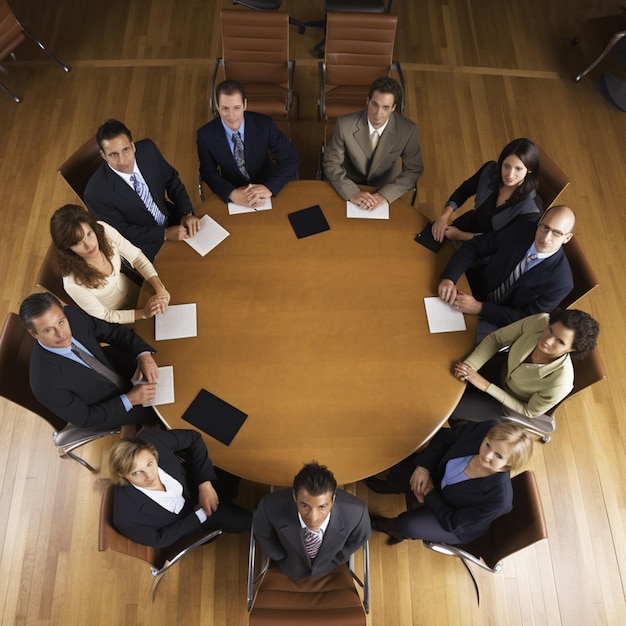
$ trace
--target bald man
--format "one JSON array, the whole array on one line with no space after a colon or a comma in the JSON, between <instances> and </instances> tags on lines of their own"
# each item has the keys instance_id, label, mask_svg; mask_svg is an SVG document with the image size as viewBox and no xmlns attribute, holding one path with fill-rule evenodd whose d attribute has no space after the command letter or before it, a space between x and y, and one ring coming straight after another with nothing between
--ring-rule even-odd
<instances>
[{"instance_id":1,"label":"bald man","mask_svg":"<svg viewBox=\"0 0 626 626\"><path fill-rule=\"evenodd\" d=\"M494 330L530 315L553 310L573 288L572 272L562 246L572 238L576 218L574 212L566 205L558 205L546 211L537 225L527 221L517 220L504 229L476 237L462 245L450 260L441 276L438 291L439 297L463 313L479 315L478 341ZM473 294L465 294L457 289L456 282L465 271Z\"/></svg>"}]
</instances>

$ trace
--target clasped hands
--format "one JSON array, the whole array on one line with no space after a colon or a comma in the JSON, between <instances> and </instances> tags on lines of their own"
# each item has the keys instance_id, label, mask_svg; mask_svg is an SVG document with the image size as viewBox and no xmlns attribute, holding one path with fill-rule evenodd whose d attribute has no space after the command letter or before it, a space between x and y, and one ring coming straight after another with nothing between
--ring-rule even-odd
<instances>
[{"instance_id":1,"label":"clasped hands","mask_svg":"<svg viewBox=\"0 0 626 626\"><path fill-rule=\"evenodd\" d=\"M424 502L424 497L435 487L431 477L430 471L422 466L418 466L411 475L409 482L411 490L420 504Z\"/></svg>"},{"instance_id":2,"label":"clasped hands","mask_svg":"<svg viewBox=\"0 0 626 626\"><path fill-rule=\"evenodd\" d=\"M266 200L272 196L272 192L264 185L260 184L249 184L245 187L240 187L233 190L230 194L230 201L241 206L253 208L264 205Z\"/></svg>"},{"instance_id":3,"label":"clasped hands","mask_svg":"<svg viewBox=\"0 0 626 626\"><path fill-rule=\"evenodd\" d=\"M442 279L439 284L438 289L438 294L441 299L450 304L456 309L464 313L479 315L482 311L482 303L478 301L470 295L460 291L450 279Z\"/></svg>"},{"instance_id":4,"label":"clasped hands","mask_svg":"<svg viewBox=\"0 0 626 626\"><path fill-rule=\"evenodd\" d=\"M463 362L459 362L454 365L453 372L456 379L462 382L468 382L481 391L486 391L490 384L490 382L476 371L471 365Z\"/></svg>"},{"instance_id":5,"label":"clasped hands","mask_svg":"<svg viewBox=\"0 0 626 626\"><path fill-rule=\"evenodd\" d=\"M376 208L386 201L384 197L377 193L372 193L365 191L360 191L350 196L349 201L358 206L362 209L370 211Z\"/></svg>"}]
</instances>

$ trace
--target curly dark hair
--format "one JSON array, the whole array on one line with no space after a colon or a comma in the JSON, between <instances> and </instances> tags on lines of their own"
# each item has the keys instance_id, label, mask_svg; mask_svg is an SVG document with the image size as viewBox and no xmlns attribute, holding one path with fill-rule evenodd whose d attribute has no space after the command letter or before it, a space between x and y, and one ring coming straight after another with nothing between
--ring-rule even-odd
<instances>
[{"instance_id":1,"label":"curly dark hair","mask_svg":"<svg viewBox=\"0 0 626 626\"><path fill-rule=\"evenodd\" d=\"M301 489L305 489L310 495L315 496L322 495L329 492L336 493L337 483L332 472L325 466L320 464L316 461L312 461L303 466L303 467L294 478L293 485L293 491L297 494Z\"/></svg>"},{"instance_id":2,"label":"curly dark hair","mask_svg":"<svg viewBox=\"0 0 626 626\"><path fill-rule=\"evenodd\" d=\"M77 283L88 288L97 288L102 286L106 280L106 276L90 265L81 257L71 250L71 246L75 245L83 239L83 223L92 229L96 235L100 249L107 259L111 260L113 253L113 249L102 225L97 221L96 217L81 206L69 204L61 207L52 216L50 222L50 231L57 258L58 268L62 276L73 275Z\"/></svg>"},{"instance_id":3,"label":"curly dark hair","mask_svg":"<svg viewBox=\"0 0 626 626\"><path fill-rule=\"evenodd\" d=\"M502 150L498 159L498 168L496 180L498 188L503 185L501 176L502 164L507 157L513 155L520 159L528 171L524 180L515 190L510 198L510 203L516 203L530 195L538 189L539 181L539 153L537 145L531 140L526 138L517 138L507 144Z\"/></svg>"},{"instance_id":4,"label":"curly dark hair","mask_svg":"<svg viewBox=\"0 0 626 626\"><path fill-rule=\"evenodd\" d=\"M549 324L560 323L565 327L574 331L575 335L573 340L571 357L578 360L584 359L596 348L600 327L599 323L591 316L587 313L576 309L561 309L557 308L550 313L549 320Z\"/></svg>"}]
</instances>

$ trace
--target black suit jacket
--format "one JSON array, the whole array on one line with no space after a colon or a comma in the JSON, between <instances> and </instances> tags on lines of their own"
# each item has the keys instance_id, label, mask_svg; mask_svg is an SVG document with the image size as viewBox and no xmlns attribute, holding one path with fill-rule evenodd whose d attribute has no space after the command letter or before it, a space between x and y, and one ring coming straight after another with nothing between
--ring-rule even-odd
<instances>
[{"instance_id":1,"label":"black suit jacket","mask_svg":"<svg viewBox=\"0 0 626 626\"><path fill-rule=\"evenodd\" d=\"M275 197L288 182L296 177L300 161L296 150L267 115L246 111L245 118L244 152L246 169L251 178L249 182L241 175L227 140L223 126L219 117L201 127L197 132L197 146L202 180L207 183L211 190L226 203L232 190L251 183L265 185Z\"/></svg>"},{"instance_id":2,"label":"black suit jacket","mask_svg":"<svg viewBox=\"0 0 626 626\"><path fill-rule=\"evenodd\" d=\"M462 273L467 272L473 296L484 304L481 317L501 327L528 316L553 310L573 288L573 279L570 267L563 248L522 275L498 303L487 302L487 295L501 285L524 256L534 239L537 227L536 223L521 220L517 220L504 229L478 236L460 246L450 260L441 276L442 279L451 279L455 284Z\"/></svg>"},{"instance_id":3,"label":"black suit jacket","mask_svg":"<svg viewBox=\"0 0 626 626\"><path fill-rule=\"evenodd\" d=\"M331 513L331 517L318 553L312 564L306 553L302 531L292 489L285 489L267 495L261 500L254 514L253 523L254 534L264 553L278 564L281 570L292 579L304 579L313 576L324 576L333 571L339 564L346 563L350 556L371 536L371 523L365 504L360 500L340 489L336 490L336 498Z\"/></svg>"},{"instance_id":4,"label":"black suit jacket","mask_svg":"<svg viewBox=\"0 0 626 626\"><path fill-rule=\"evenodd\" d=\"M121 391L109 380L92 369L63 356L52 353L35 341L30 362L30 384L35 397L44 405L64 420L77 426L104 430L115 426L153 421L154 414L151 408L136 406L127 412L120 397ZM94 318L78 309L66 306L64 312L72 330L72 336L82 343L94 356L114 370L124 374L129 382L125 392L131 388L130 378L132 371L121 371L119 363L112 360L99 344L105 342L116 348L129 352L135 357L144 351L155 352L153 348L127 327Z\"/></svg>"},{"instance_id":5,"label":"black suit jacket","mask_svg":"<svg viewBox=\"0 0 626 626\"><path fill-rule=\"evenodd\" d=\"M449 460L478 453L483 438L496 421L457 424L451 428L440 429L433 439L424 450L413 457L414 466L422 466L429 470L436 488L430 491L424 498L424 504L433 511L439 522L444 529L458 536L460 541L465 543L479 537L487 531L494 520L512 509L513 494L509 472L500 472L487 477L468 480L441 488L441 483Z\"/></svg>"},{"instance_id":6,"label":"black suit jacket","mask_svg":"<svg viewBox=\"0 0 626 626\"><path fill-rule=\"evenodd\" d=\"M206 447L198 431L180 429L165 431L146 428L139 433L139 437L154 444L159 454L158 466L181 483L186 504L178 514L168 511L132 485L117 486L115 490L113 524L118 531L127 537L141 544L159 547L167 547L182 537L200 528L201 524L194 510L197 500L197 486L203 482L216 480L216 473L208 455ZM186 462L184 468L176 453L186 451ZM205 523L208 527L212 520L210 516Z\"/></svg>"},{"instance_id":7,"label":"black suit jacket","mask_svg":"<svg viewBox=\"0 0 626 626\"><path fill-rule=\"evenodd\" d=\"M179 224L183 215L194 212L187 192L176 171L164 158L152 140L146 139L136 142L136 162L150 190L152 197L161 210L167 217L165 227L158 225L141 200L137 193L105 162L97 169L88 182L84 194L84 200L90 210L100 219L115 227L127 239L142 250L152 262L164 241L164 229L168 226Z\"/></svg>"}]
</instances>

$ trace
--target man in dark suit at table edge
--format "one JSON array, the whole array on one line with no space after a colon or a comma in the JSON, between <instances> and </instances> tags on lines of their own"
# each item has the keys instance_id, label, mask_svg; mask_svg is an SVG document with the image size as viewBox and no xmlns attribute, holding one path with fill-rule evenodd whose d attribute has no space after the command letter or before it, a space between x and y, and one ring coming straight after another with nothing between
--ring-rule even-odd
<instances>
[{"instance_id":1,"label":"man in dark suit at table edge","mask_svg":"<svg viewBox=\"0 0 626 626\"><path fill-rule=\"evenodd\" d=\"M159 421L152 408L142 406L155 398L157 385L158 367L151 355L156 351L128 327L94 318L76 308L62 305L54 295L43 292L30 295L21 304L19 314L22 324L37 341L33 344L30 362L30 385L36 399L62 419L78 427L104 430L127 424L155 424ZM135 384L131 381L135 366L142 382ZM110 344L105 350L100 343Z\"/></svg>"},{"instance_id":2,"label":"man in dark suit at table edge","mask_svg":"<svg viewBox=\"0 0 626 626\"><path fill-rule=\"evenodd\" d=\"M226 80L217 85L215 95L219 117L202 126L197 132L197 144L201 177L211 190L225 202L232 202L241 206L256 207L266 202L268 198L277 195L288 182L296 178L300 162L298 154L288 139L278 128L269 116L247 110L247 99L244 85L235 80Z\"/></svg>"},{"instance_id":3,"label":"man in dark suit at table edge","mask_svg":"<svg viewBox=\"0 0 626 626\"><path fill-rule=\"evenodd\" d=\"M97 217L113 226L127 239L142 250L149 260L153 261L165 240L178 241L192 236L199 230L200 220L196 217L187 192L176 171L165 159L153 141L147 138L133 143L131 132L122 122L111 119L104 122L97 131L96 139L100 147L100 153L105 162L93 174L86 185L84 199L88 207Z\"/></svg>"}]
</instances>

